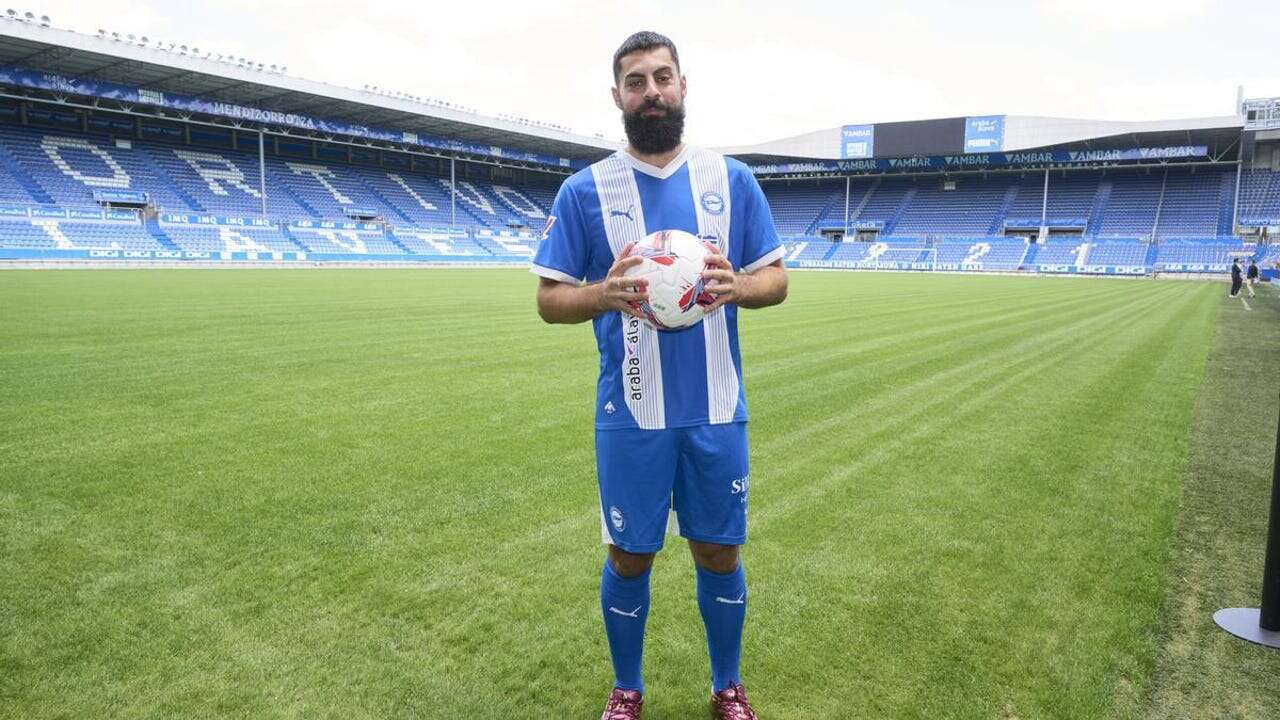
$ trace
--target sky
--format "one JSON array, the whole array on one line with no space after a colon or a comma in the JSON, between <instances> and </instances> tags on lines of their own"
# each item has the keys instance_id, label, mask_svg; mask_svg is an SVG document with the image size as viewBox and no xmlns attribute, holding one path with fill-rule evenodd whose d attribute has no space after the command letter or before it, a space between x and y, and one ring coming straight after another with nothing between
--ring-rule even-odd
<instances>
[{"instance_id":1,"label":"sky","mask_svg":"<svg viewBox=\"0 0 1280 720\"><path fill-rule=\"evenodd\" d=\"M483 2L333 2L329 0L223 0L204 2L134 0L128 4L46 0L20 9L49 15L54 26L94 35L101 28L287 66L291 76L359 89L367 84L463 104L490 115L506 113L563 125L583 134L622 139L621 120L610 98L612 53L630 33L643 29L660 31L674 40L688 84L686 141L708 146L751 144L845 124L996 114L1057 116L1112 120L1147 120L1231 115L1239 84L1247 97L1280 97L1280 66L1273 35L1280 22L1280 2L1181 0L1026 0L1022 2L739 2Z\"/></svg>"}]
</instances>

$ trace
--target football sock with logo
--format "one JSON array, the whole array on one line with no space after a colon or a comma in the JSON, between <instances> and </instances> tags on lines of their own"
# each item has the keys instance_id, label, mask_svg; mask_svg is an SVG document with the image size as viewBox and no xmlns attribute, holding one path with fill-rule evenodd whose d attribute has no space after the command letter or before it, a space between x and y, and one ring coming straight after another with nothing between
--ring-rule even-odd
<instances>
[{"instance_id":1,"label":"football sock with logo","mask_svg":"<svg viewBox=\"0 0 1280 720\"><path fill-rule=\"evenodd\" d=\"M713 692L719 692L735 682L740 682L739 666L746 607L746 587L744 569L740 563L732 573L721 574L696 566L698 604L705 627L712 672Z\"/></svg>"},{"instance_id":2,"label":"football sock with logo","mask_svg":"<svg viewBox=\"0 0 1280 720\"><path fill-rule=\"evenodd\" d=\"M645 627L650 601L650 569L633 578L624 578L612 567L612 563L606 556L602 577L600 598L605 628L615 673L615 687L643 692L644 688L641 673Z\"/></svg>"}]
</instances>

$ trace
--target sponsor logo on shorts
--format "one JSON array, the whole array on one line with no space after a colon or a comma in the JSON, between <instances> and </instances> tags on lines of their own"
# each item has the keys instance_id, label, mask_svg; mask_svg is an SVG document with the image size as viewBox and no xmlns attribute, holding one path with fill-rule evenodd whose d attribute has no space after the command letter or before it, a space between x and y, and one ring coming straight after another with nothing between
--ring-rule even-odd
<instances>
[{"instance_id":1,"label":"sponsor logo on shorts","mask_svg":"<svg viewBox=\"0 0 1280 720\"><path fill-rule=\"evenodd\" d=\"M745 504L748 500L749 484L749 476L745 476L734 480L730 482L731 490L731 494L736 495L741 495L741 502Z\"/></svg>"}]
</instances>

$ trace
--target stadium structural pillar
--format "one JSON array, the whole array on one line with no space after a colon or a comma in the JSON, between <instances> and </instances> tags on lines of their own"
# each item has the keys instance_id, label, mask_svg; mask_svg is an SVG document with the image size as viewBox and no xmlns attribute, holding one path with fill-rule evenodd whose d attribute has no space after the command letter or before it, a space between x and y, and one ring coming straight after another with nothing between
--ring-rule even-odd
<instances>
[{"instance_id":1,"label":"stadium structural pillar","mask_svg":"<svg viewBox=\"0 0 1280 720\"><path fill-rule=\"evenodd\" d=\"M1047 198L1049 190L1049 168L1046 167L1044 171L1044 180L1042 194L1042 214L1040 226L1043 228L1047 226Z\"/></svg>"},{"instance_id":2,"label":"stadium structural pillar","mask_svg":"<svg viewBox=\"0 0 1280 720\"><path fill-rule=\"evenodd\" d=\"M1280 649L1280 423L1278 423L1269 524L1264 566L1261 608L1224 608L1214 614L1214 621L1226 631L1237 637L1268 647Z\"/></svg>"},{"instance_id":3,"label":"stadium structural pillar","mask_svg":"<svg viewBox=\"0 0 1280 720\"><path fill-rule=\"evenodd\" d=\"M1239 218L1238 211L1240 192L1240 185L1242 177L1242 170L1243 158L1238 156L1237 163L1237 171L1234 191L1232 221L1232 234L1236 233L1239 226Z\"/></svg>"},{"instance_id":4,"label":"stadium structural pillar","mask_svg":"<svg viewBox=\"0 0 1280 720\"><path fill-rule=\"evenodd\" d=\"M450 157L450 215L451 219L450 223L451 227L457 227L456 218L456 158Z\"/></svg>"},{"instance_id":5,"label":"stadium structural pillar","mask_svg":"<svg viewBox=\"0 0 1280 720\"><path fill-rule=\"evenodd\" d=\"M844 232L842 236L842 241L846 235L847 236L849 228L849 217L850 191L851 177L846 175L845 201L844 214Z\"/></svg>"},{"instance_id":6,"label":"stadium structural pillar","mask_svg":"<svg viewBox=\"0 0 1280 720\"><path fill-rule=\"evenodd\" d=\"M267 215L267 195L265 185L265 144L264 133L262 129L259 130L259 160L260 182L261 215L265 219Z\"/></svg>"}]
</instances>

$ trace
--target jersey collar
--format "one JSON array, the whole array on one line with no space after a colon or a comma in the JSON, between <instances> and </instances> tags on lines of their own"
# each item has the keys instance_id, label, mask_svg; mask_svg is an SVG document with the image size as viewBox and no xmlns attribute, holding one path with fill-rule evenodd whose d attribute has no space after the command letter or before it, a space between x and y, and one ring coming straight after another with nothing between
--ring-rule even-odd
<instances>
[{"instance_id":1,"label":"jersey collar","mask_svg":"<svg viewBox=\"0 0 1280 720\"><path fill-rule=\"evenodd\" d=\"M667 179L676 172L686 163L693 152L692 146L686 144L683 150L664 167L658 167L642 161L634 157L624 149L617 150L617 154L623 162L635 170L658 179Z\"/></svg>"}]
</instances>

